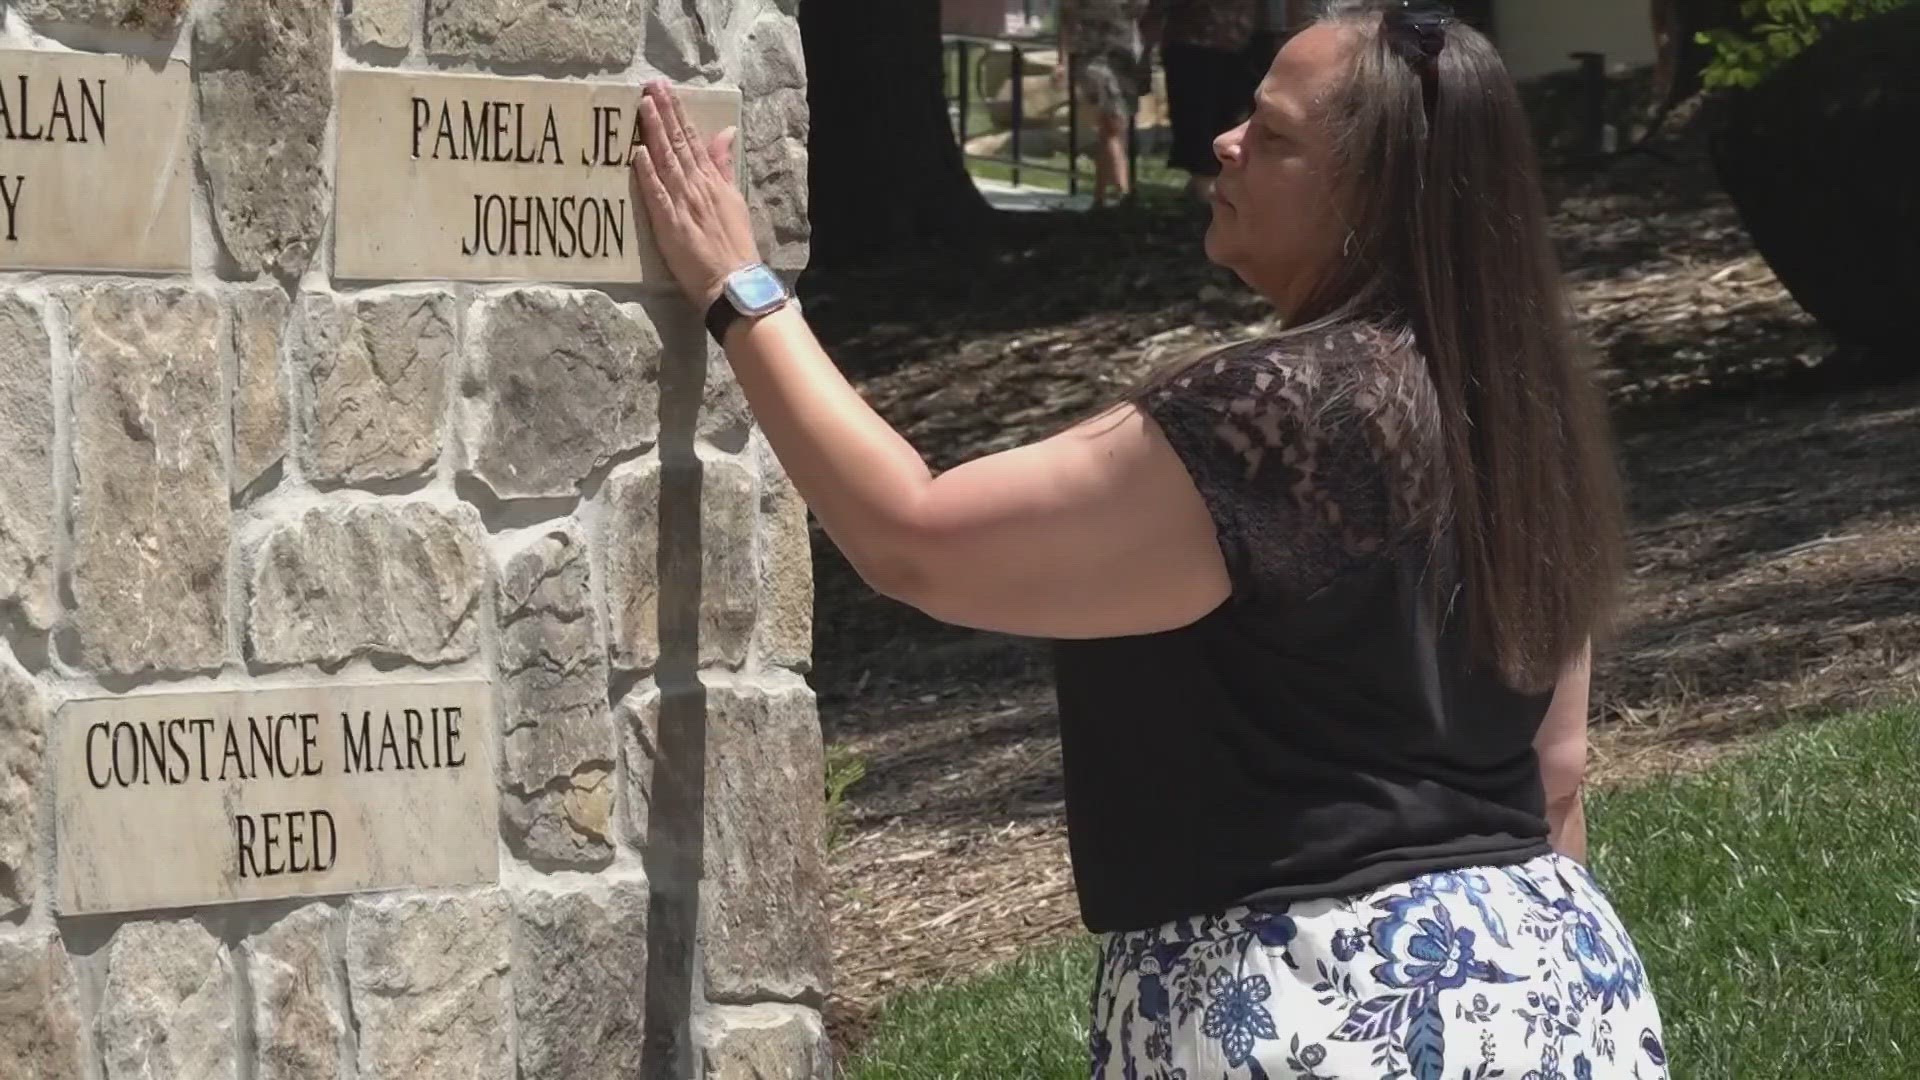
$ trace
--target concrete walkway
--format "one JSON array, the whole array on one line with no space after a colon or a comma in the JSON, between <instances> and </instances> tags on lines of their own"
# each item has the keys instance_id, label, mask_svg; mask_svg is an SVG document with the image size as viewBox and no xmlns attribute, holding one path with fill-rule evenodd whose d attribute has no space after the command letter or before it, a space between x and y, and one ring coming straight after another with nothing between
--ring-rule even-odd
<instances>
[{"instance_id":1,"label":"concrete walkway","mask_svg":"<svg viewBox=\"0 0 1920 1080\"><path fill-rule=\"evenodd\" d=\"M1025 211L1086 210L1092 206L1091 195L1083 191L1080 195L1070 197L1065 192L1049 188L1026 185L1015 185L1001 181L976 177L975 184L993 207L1000 210Z\"/></svg>"}]
</instances>

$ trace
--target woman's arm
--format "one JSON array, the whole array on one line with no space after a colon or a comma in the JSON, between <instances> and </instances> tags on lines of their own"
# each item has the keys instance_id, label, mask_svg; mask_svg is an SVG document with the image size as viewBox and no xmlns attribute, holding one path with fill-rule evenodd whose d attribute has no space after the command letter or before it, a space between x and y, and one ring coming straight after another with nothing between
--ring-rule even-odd
<instances>
[{"instance_id":1,"label":"woman's arm","mask_svg":"<svg viewBox=\"0 0 1920 1080\"><path fill-rule=\"evenodd\" d=\"M1126 636L1174 629L1198 620L1227 598L1231 588L1211 517L1184 464L1159 429L1134 407L1118 408L1045 441L968 462L935 478L915 450L869 407L828 358L797 309L789 308L758 320L736 322L723 345L754 416L799 492L831 537L870 586L946 622L1020 635L1055 638ZM634 183L667 263L691 299L705 309L733 269L757 261L746 207L733 180L730 132L704 146L665 83L655 83L641 106L648 141L634 161Z\"/></svg>"},{"instance_id":2,"label":"woman's arm","mask_svg":"<svg viewBox=\"0 0 1920 1080\"><path fill-rule=\"evenodd\" d=\"M798 312L789 309L730 333L726 350L752 411L803 498L864 579L877 590L946 622L1020 635L1068 639L1152 633L1189 624L1219 605L1230 590L1211 518L1184 466L1159 431L1137 409L1125 408L1039 443L976 459L933 478L919 455L866 404L833 365Z\"/></svg>"},{"instance_id":3,"label":"woman's arm","mask_svg":"<svg viewBox=\"0 0 1920 1080\"><path fill-rule=\"evenodd\" d=\"M1588 710L1590 693L1591 653L1590 644L1566 669L1557 684L1549 709L1535 740L1546 801L1551 841L1555 849L1568 857L1584 862L1587 856L1583 795L1588 753Z\"/></svg>"}]
</instances>

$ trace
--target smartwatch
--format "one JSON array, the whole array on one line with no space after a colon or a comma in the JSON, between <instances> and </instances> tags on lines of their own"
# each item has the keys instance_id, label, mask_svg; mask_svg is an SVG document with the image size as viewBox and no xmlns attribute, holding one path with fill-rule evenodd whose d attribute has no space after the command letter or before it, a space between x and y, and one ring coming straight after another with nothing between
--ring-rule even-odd
<instances>
[{"instance_id":1,"label":"smartwatch","mask_svg":"<svg viewBox=\"0 0 1920 1080\"><path fill-rule=\"evenodd\" d=\"M725 336L734 323L743 318L759 318L782 308L790 301L790 294L781 279L763 263L755 263L731 273L726 280L724 290L708 310L705 319L706 328L715 341L724 344Z\"/></svg>"}]
</instances>

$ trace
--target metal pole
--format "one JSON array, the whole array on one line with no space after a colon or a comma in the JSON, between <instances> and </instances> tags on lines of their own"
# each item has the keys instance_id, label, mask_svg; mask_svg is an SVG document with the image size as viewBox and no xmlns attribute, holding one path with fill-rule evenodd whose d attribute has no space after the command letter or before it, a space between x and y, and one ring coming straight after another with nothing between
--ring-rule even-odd
<instances>
[{"instance_id":1,"label":"metal pole","mask_svg":"<svg viewBox=\"0 0 1920 1080\"><path fill-rule=\"evenodd\" d=\"M968 56L968 43L964 40L956 41L958 65L958 82L959 104L958 108L959 130L959 139L964 155L969 133L969 100L971 95Z\"/></svg>"},{"instance_id":2,"label":"metal pole","mask_svg":"<svg viewBox=\"0 0 1920 1080\"><path fill-rule=\"evenodd\" d=\"M1128 117L1127 145L1128 161L1128 189L1125 197L1128 202L1133 201L1138 188L1137 163L1138 159L1137 146L1137 102L1136 109Z\"/></svg>"},{"instance_id":3,"label":"metal pole","mask_svg":"<svg viewBox=\"0 0 1920 1080\"><path fill-rule=\"evenodd\" d=\"M1011 182L1017 188L1020 184L1021 135L1024 118L1023 84L1024 80L1024 59L1022 49L1017 45L1012 48L1011 64L1012 78L1012 129L1010 141L1012 163L1011 172Z\"/></svg>"},{"instance_id":4,"label":"metal pole","mask_svg":"<svg viewBox=\"0 0 1920 1080\"><path fill-rule=\"evenodd\" d=\"M1585 148L1587 153L1597 157L1606 153L1606 79L1605 54L1598 52L1576 52L1571 56L1580 62L1583 90Z\"/></svg>"},{"instance_id":5,"label":"metal pole","mask_svg":"<svg viewBox=\"0 0 1920 1080\"><path fill-rule=\"evenodd\" d=\"M1070 65L1065 82L1068 96L1069 145L1068 152L1068 181L1070 197L1077 197L1078 187L1078 125L1077 88ZM1057 61L1064 64L1067 58L1062 52Z\"/></svg>"}]
</instances>

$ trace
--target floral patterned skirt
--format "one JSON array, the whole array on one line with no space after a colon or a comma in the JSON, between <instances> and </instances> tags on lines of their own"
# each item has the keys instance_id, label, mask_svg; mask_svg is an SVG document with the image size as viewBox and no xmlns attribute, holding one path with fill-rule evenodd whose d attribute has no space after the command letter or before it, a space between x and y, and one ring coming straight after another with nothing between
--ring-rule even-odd
<instances>
[{"instance_id":1,"label":"floral patterned skirt","mask_svg":"<svg viewBox=\"0 0 1920 1080\"><path fill-rule=\"evenodd\" d=\"M1606 897L1583 866L1556 854L1515 866L1434 873L1362 896L1247 908L1102 938L1102 965L1093 993L1090 1047L1094 1080L1492 1080L1664 1080L1667 1070L1659 1015L1639 957Z\"/></svg>"}]
</instances>

